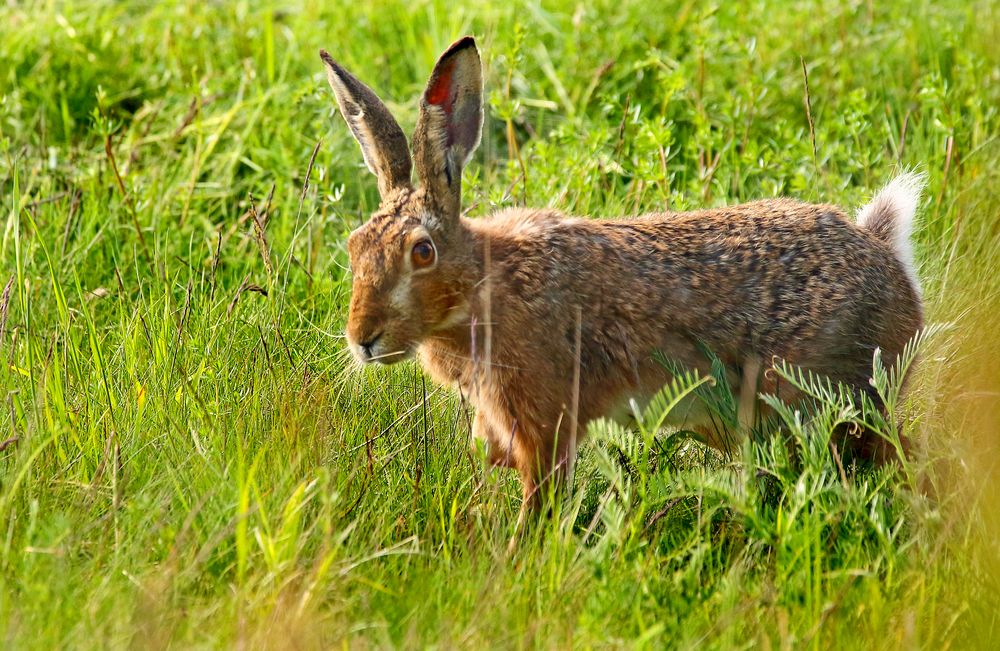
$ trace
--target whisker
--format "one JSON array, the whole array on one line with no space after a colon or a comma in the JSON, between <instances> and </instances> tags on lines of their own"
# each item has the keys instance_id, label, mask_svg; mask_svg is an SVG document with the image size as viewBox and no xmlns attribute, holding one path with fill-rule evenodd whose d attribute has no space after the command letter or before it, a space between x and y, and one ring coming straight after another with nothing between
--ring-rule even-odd
<instances>
[{"instance_id":1,"label":"whisker","mask_svg":"<svg viewBox=\"0 0 1000 651\"><path fill-rule=\"evenodd\" d=\"M406 354L406 349L398 349L400 350L393 351L379 355L375 356L369 358L369 361L374 361L387 358Z\"/></svg>"},{"instance_id":2,"label":"whisker","mask_svg":"<svg viewBox=\"0 0 1000 651\"><path fill-rule=\"evenodd\" d=\"M452 350L442 349L435 349L435 354L444 356L450 359L458 359L472 364L475 360L469 355L465 355ZM526 370L527 367L516 366L493 361L492 366L503 369L518 370ZM429 340L433 339L448 342L453 341L446 337L430 335L424 339Z\"/></svg>"}]
</instances>

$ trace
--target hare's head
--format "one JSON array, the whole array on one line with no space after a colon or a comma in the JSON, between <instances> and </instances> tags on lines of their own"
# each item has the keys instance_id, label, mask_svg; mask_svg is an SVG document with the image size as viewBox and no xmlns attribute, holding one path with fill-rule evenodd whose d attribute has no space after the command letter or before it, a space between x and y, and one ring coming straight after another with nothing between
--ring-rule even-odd
<instances>
[{"instance_id":1,"label":"hare's head","mask_svg":"<svg viewBox=\"0 0 1000 651\"><path fill-rule=\"evenodd\" d=\"M352 293L346 334L351 350L361 362L393 363L409 357L421 341L469 317L464 292L476 254L461 221L461 171L479 142L483 120L481 64L473 37L466 37L453 44L438 60L420 103L411 156L401 128L375 93L336 63L325 51L320 51L341 112L362 149L365 162L377 178L382 204L369 220L349 236L348 248L353 276ZM415 165L420 187L411 186L411 169Z\"/></svg>"}]
</instances>

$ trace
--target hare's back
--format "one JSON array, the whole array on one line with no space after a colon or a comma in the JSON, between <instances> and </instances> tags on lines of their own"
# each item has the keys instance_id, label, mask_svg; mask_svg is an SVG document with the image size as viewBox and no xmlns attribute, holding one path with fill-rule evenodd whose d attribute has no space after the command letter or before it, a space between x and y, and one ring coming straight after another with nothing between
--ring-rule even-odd
<instances>
[{"instance_id":1,"label":"hare's back","mask_svg":"<svg viewBox=\"0 0 1000 651\"><path fill-rule=\"evenodd\" d=\"M635 220L649 230L651 240L671 243L662 257L661 269L672 267L677 280L671 290L688 294L686 325L700 337L722 346L738 337L740 349L752 348L762 356L778 355L841 378L870 371L871 357L877 347L894 356L921 325L920 299L901 262L886 243L854 223L842 210L834 206L809 204L783 199L687 213L652 215Z\"/></svg>"}]
</instances>

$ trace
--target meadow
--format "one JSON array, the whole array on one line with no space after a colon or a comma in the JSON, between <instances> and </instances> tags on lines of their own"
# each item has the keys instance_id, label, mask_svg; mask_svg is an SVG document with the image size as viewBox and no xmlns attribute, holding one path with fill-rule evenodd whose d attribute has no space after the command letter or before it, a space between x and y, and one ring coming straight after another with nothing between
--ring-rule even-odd
<instances>
[{"instance_id":1,"label":"meadow","mask_svg":"<svg viewBox=\"0 0 1000 651\"><path fill-rule=\"evenodd\" d=\"M996 648L1000 634L1000 112L1000 5L990 0L512 1L142 2L6 2L0 8L0 644L10 649L109 648ZM892 414L914 445L899 467L844 466L828 444L835 423L866 415L818 384L815 410L786 415L785 437L759 436L725 456L658 426L669 399L654 403L633 429L594 423L569 494L510 546L521 500L515 476L489 467L469 439L471 413L459 395L428 382L415 363L360 370L349 356L343 334L350 288L345 238L377 205L377 187L336 107L317 52L322 47L375 89L410 132L419 96L438 53L463 34L476 34L484 60L488 102L483 142L464 176L465 203L472 218L505 206L540 205L587 217L716 206L783 194L855 209L900 170L916 168L929 175L914 241L929 324L909 386ZM900 384L889 374L876 380L893 396Z\"/></svg>"}]
</instances>

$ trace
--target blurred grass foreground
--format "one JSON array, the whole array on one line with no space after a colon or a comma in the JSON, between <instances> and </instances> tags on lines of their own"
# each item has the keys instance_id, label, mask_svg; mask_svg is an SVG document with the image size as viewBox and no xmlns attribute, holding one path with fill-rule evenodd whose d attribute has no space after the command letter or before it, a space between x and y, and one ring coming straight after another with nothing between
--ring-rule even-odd
<instances>
[{"instance_id":1,"label":"blurred grass foreground","mask_svg":"<svg viewBox=\"0 0 1000 651\"><path fill-rule=\"evenodd\" d=\"M344 2L88 2L7 2L0 6L0 503L0 646L7 648L653 647L704 648L997 648L1000 637L1000 328L1000 8L991 0L693 2L689 1ZM626 431L605 422L592 426L570 496L507 552L519 505L517 482L469 448L469 411L461 397L426 381L415 364L361 371L351 364L342 335L350 288L344 238L377 204L376 186L336 108L317 54L322 46L379 93L410 132L418 96L439 52L467 32L476 35L485 58L488 105L483 144L466 173L465 202L473 218L505 206L541 205L588 217L721 205L781 194L855 208L903 167L925 170L930 178L914 239L929 321L941 328L925 345L900 417L915 446L904 468L841 468L821 443L830 430L821 414L803 414L790 442L759 440L724 458L666 431Z\"/></svg>"}]
</instances>

